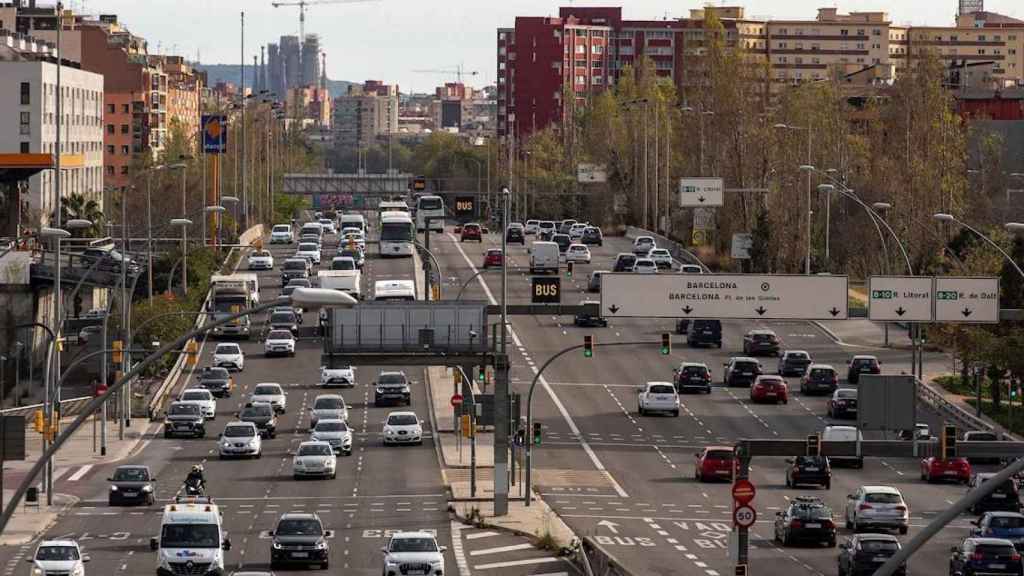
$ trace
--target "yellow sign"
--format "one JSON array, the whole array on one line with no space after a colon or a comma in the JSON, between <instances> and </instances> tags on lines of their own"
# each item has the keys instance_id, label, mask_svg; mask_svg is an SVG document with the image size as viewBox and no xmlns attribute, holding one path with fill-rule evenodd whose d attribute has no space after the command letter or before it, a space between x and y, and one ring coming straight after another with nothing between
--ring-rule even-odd
<instances>
[{"instance_id":1,"label":"yellow sign","mask_svg":"<svg viewBox=\"0 0 1024 576\"><path fill-rule=\"evenodd\" d=\"M472 438L474 434L472 423L471 415L462 415L461 418L461 430L463 437Z\"/></svg>"},{"instance_id":2,"label":"yellow sign","mask_svg":"<svg viewBox=\"0 0 1024 576\"><path fill-rule=\"evenodd\" d=\"M696 229L692 231L692 244L696 246L705 245L708 241L708 235L707 231L703 230L698 230Z\"/></svg>"}]
</instances>

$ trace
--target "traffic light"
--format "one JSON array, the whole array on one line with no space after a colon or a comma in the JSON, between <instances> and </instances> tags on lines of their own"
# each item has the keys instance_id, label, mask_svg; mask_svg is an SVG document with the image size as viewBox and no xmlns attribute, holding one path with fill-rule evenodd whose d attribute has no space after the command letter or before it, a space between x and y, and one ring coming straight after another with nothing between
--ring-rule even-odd
<instances>
[{"instance_id":1,"label":"traffic light","mask_svg":"<svg viewBox=\"0 0 1024 576\"><path fill-rule=\"evenodd\" d=\"M671 355L671 335L668 333L663 333L661 336L661 355Z\"/></svg>"},{"instance_id":2,"label":"traffic light","mask_svg":"<svg viewBox=\"0 0 1024 576\"><path fill-rule=\"evenodd\" d=\"M185 351L187 355L186 363L189 367L193 368L198 365L198 344L194 340L190 340L185 347Z\"/></svg>"},{"instance_id":3,"label":"traffic light","mask_svg":"<svg viewBox=\"0 0 1024 576\"><path fill-rule=\"evenodd\" d=\"M34 413L34 430L39 433L43 433L45 429L45 417L42 409L37 409Z\"/></svg>"},{"instance_id":4,"label":"traffic light","mask_svg":"<svg viewBox=\"0 0 1024 576\"><path fill-rule=\"evenodd\" d=\"M566 265L566 271L567 277L571 278L573 276L574 266L574 261L568 261Z\"/></svg>"},{"instance_id":5,"label":"traffic light","mask_svg":"<svg viewBox=\"0 0 1024 576\"><path fill-rule=\"evenodd\" d=\"M112 357L112 362L115 364L121 364L123 361L123 341L119 340L114 340L112 343L112 348L113 352Z\"/></svg>"},{"instance_id":6,"label":"traffic light","mask_svg":"<svg viewBox=\"0 0 1024 576\"><path fill-rule=\"evenodd\" d=\"M542 425L538 422L533 422L533 442L535 446L540 446L542 442Z\"/></svg>"},{"instance_id":7,"label":"traffic light","mask_svg":"<svg viewBox=\"0 0 1024 576\"><path fill-rule=\"evenodd\" d=\"M477 377L478 381L482 383L486 381L486 368L485 366L481 366L478 371Z\"/></svg>"},{"instance_id":8,"label":"traffic light","mask_svg":"<svg viewBox=\"0 0 1024 576\"><path fill-rule=\"evenodd\" d=\"M806 442L806 456L819 456L821 453L821 436L818 434L807 435Z\"/></svg>"},{"instance_id":9,"label":"traffic light","mask_svg":"<svg viewBox=\"0 0 1024 576\"><path fill-rule=\"evenodd\" d=\"M525 446L525 430L520 429L515 432L514 439L514 444L520 447Z\"/></svg>"},{"instance_id":10,"label":"traffic light","mask_svg":"<svg viewBox=\"0 0 1024 576\"><path fill-rule=\"evenodd\" d=\"M956 447L957 437L957 429L955 425L946 424L943 428L943 432L940 441L940 450L942 459L947 460L955 458L957 453Z\"/></svg>"},{"instance_id":11,"label":"traffic light","mask_svg":"<svg viewBox=\"0 0 1024 576\"><path fill-rule=\"evenodd\" d=\"M594 343L593 336L589 335L584 335L584 355L587 359L593 357L593 349Z\"/></svg>"}]
</instances>

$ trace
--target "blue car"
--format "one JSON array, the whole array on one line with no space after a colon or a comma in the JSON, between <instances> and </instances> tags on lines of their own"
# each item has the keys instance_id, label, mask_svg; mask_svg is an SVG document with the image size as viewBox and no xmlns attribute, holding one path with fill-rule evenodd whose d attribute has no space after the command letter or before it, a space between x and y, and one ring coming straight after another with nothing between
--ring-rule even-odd
<instances>
[{"instance_id":1,"label":"blue car","mask_svg":"<svg viewBox=\"0 0 1024 576\"><path fill-rule=\"evenodd\" d=\"M976 537L999 538L1011 541L1017 550L1024 550L1024 514L1012 512L988 512L972 523L977 527L971 530L971 535Z\"/></svg>"}]
</instances>

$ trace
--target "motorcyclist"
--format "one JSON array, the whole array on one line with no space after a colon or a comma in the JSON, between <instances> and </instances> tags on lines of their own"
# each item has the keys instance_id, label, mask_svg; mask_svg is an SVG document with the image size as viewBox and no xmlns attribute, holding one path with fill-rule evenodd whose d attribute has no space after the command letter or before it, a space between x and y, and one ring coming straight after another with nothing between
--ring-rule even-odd
<instances>
[{"instance_id":1,"label":"motorcyclist","mask_svg":"<svg viewBox=\"0 0 1024 576\"><path fill-rule=\"evenodd\" d=\"M191 486L201 491L205 491L205 482L203 466L198 464L193 466L187 477L185 482L186 486Z\"/></svg>"}]
</instances>

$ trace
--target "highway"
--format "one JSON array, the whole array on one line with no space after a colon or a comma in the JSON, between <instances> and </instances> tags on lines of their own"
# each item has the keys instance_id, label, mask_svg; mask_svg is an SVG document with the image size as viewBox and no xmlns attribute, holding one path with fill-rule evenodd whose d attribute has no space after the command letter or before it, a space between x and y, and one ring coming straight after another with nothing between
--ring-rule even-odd
<instances>
[{"instance_id":1,"label":"highway","mask_svg":"<svg viewBox=\"0 0 1024 576\"><path fill-rule=\"evenodd\" d=\"M788 405L751 405L746 389L716 387L710 395L683 396L685 407L679 418L637 415L635 387L647 381L672 381L672 368L683 360L705 362L720 385L723 364L731 355L741 355L742 334L754 327L774 328L786 348L808 350L816 362L831 363L845 376L846 361L855 353L874 353L882 360L884 373L910 372L908 352L842 347L814 324L803 322L724 322L722 349L688 349L683 338L675 336L671 357L661 356L658 345L596 349L593 358L584 359L582 351L565 356L543 372L534 407L535 420L544 424L544 443L535 453L535 484L545 500L580 534L590 535L637 574L688 574L712 576L732 573L727 553L727 535L731 528L731 498L728 484L699 484L693 479L694 453L706 445L729 444L740 438L803 438L832 422L826 416L826 396L801 396L796 378L789 378L791 399ZM780 459L754 459L750 477L759 490L754 505L759 518L752 532L751 574L784 574L796 570L817 574L837 574L837 548L782 548L773 542L772 520L791 498L805 493L821 497L832 507L840 528L840 543L849 532L841 527L845 497L862 485L883 484L898 487L910 504L912 530L905 540L966 491L961 485L931 485L918 479L918 461L867 459L863 470L834 468L832 490L785 489L785 462ZM583 334L594 334L597 342L632 341L659 342L661 332L673 332L671 320L611 320L609 328L575 328L570 316L513 317L512 356L514 391L525 394L537 368L560 349L582 343ZM500 236L492 235L482 243L461 243L451 233L431 239L451 294L477 271L486 249L500 245ZM630 250L627 239L606 237L603 248L592 247L592 265L578 265L570 282L563 273L563 303L572 305L598 296L584 292L590 270L609 269L616 253ZM945 573L949 547L968 533L968 517L949 527L916 556L910 571L915 574ZM516 304L529 302L528 256L525 247L509 246L509 299ZM486 273L467 287L463 299L500 298L500 274ZM942 423L936 414L919 412L919 419L937 431ZM774 357L762 359L767 373L775 372ZM941 357L926 357L926 363L942 363Z\"/></svg>"}]
</instances>

